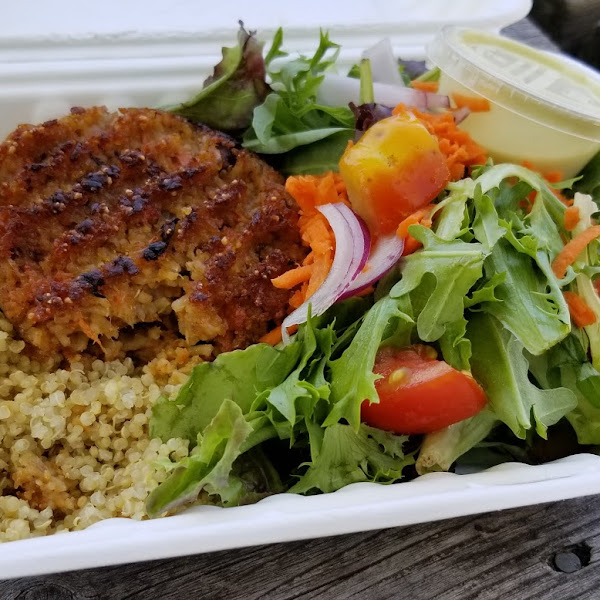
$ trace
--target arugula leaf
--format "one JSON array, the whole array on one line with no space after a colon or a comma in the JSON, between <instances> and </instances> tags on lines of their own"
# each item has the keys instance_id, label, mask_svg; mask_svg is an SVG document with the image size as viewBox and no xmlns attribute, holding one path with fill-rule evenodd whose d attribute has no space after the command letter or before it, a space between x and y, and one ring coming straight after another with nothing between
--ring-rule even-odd
<instances>
[{"instance_id":1,"label":"arugula leaf","mask_svg":"<svg viewBox=\"0 0 600 600\"><path fill-rule=\"evenodd\" d=\"M481 187L478 185L475 190L474 199L475 215L472 226L475 239L481 242L487 252L491 251L499 240L506 235L506 229L500 225L497 211L491 198L481 192Z\"/></svg>"},{"instance_id":2,"label":"arugula leaf","mask_svg":"<svg viewBox=\"0 0 600 600\"><path fill-rule=\"evenodd\" d=\"M530 255L517 251L507 240L501 239L495 244L490 255L485 259L484 267L487 278L491 278L500 273L505 273L505 279L495 287L495 295L502 302L487 302L482 304L482 309L500 320L505 327L514 334L531 354L541 354L566 337L570 330L570 321L565 301L547 264L548 277L536 269ZM536 253L539 262L547 261L545 254Z\"/></svg>"},{"instance_id":3,"label":"arugula leaf","mask_svg":"<svg viewBox=\"0 0 600 600\"><path fill-rule=\"evenodd\" d=\"M288 56L287 52L281 50L283 42L283 31L281 27L279 27L274 35L272 43L270 48L264 60L266 68L268 68L274 60Z\"/></svg>"},{"instance_id":4,"label":"arugula leaf","mask_svg":"<svg viewBox=\"0 0 600 600\"><path fill-rule=\"evenodd\" d=\"M517 211L519 202L528 194L529 188L538 192L537 202L540 198L544 203L546 209L556 223L563 223L566 207L554 194L544 179L538 174L524 167L507 163L481 169L476 181L480 186L484 194L497 187L502 195L494 201L500 216L506 216ZM514 186L506 183L515 177L520 182Z\"/></svg>"},{"instance_id":5,"label":"arugula leaf","mask_svg":"<svg viewBox=\"0 0 600 600\"><path fill-rule=\"evenodd\" d=\"M309 123L307 119L302 119L294 112L281 94L270 93L263 104L255 108L252 126L244 135L243 145L247 148L263 154L280 154L291 150L297 147L317 142L334 134L347 131L351 128L345 125L352 122L349 118L345 124L328 116L320 119L318 123Z\"/></svg>"},{"instance_id":6,"label":"arugula leaf","mask_svg":"<svg viewBox=\"0 0 600 600\"><path fill-rule=\"evenodd\" d=\"M468 229L469 221L467 206L469 200L474 193L474 182L470 179L465 179L458 182L452 182L448 185L449 195L437 204L432 213L432 217L436 214L435 232L438 237L444 240L450 241L459 237Z\"/></svg>"},{"instance_id":7,"label":"arugula leaf","mask_svg":"<svg viewBox=\"0 0 600 600\"><path fill-rule=\"evenodd\" d=\"M467 337L471 341L473 354L471 358L471 363L473 375L486 392L491 409L499 419L508 425L517 437L524 439L527 431L532 428L532 419L538 434L545 439L547 427L556 423L577 406L577 400L573 392L565 388L542 390L536 387L528 378L529 363L523 352L525 346L505 328L498 319L484 313L476 313L471 316L467 329Z\"/></svg>"},{"instance_id":8,"label":"arugula leaf","mask_svg":"<svg viewBox=\"0 0 600 600\"><path fill-rule=\"evenodd\" d=\"M198 442L195 453L181 461L165 481L151 493L147 500L146 509L150 517L155 517L182 504L195 500L203 489L210 495L221 495L229 486L229 477L235 460L242 452L242 445L253 429L246 421L239 405L226 398L221 404L217 413L202 433L198 435Z\"/></svg>"},{"instance_id":9,"label":"arugula leaf","mask_svg":"<svg viewBox=\"0 0 600 600\"><path fill-rule=\"evenodd\" d=\"M456 369L470 371L470 359L472 354L471 343L466 337L467 320L464 317L448 324L443 334L439 340L440 347L444 361Z\"/></svg>"},{"instance_id":10,"label":"arugula leaf","mask_svg":"<svg viewBox=\"0 0 600 600\"><path fill-rule=\"evenodd\" d=\"M344 132L349 136L354 133L354 116L348 107L331 107L319 104L316 100L318 90L323 79L323 73L334 64L339 52L339 45L331 42L327 34L321 31L319 47L312 58L302 57L287 62L281 66L279 70L269 72L276 92L268 95L263 103L254 110L251 126L244 134L244 146L257 152L267 154L283 153L298 147L318 142L334 134ZM280 52L281 40L279 39L274 51L275 54ZM336 150L340 150L341 146L336 146Z\"/></svg>"},{"instance_id":11,"label":"arugula leaf","mask_svg":"<svg viewBox=\"0 0 600 600\"><path fill-rule=\"evenodd\" d=\"M412 328L413 323L410 317L399 310L397 301L389 297L383 297L369 310L353 340L340 358L330 363L331 396L333 407L324 422L325 427L333 426L344 418L357 432L360 425L360 408L363 401L378 402L379 400L374 384L377 377L372 371L377 351L392 319L396 318L400 324L407 328Z\"/></svg>"},{"instance_id":12,"label":"arugula leaf","mask_svg":"<svg viewBox=\"0 0 600 600\"><path fill-rule=\"evenodd\" d=\"M264 410L268 407L274 408L283 417L286 424L283 428L279 428L279 432L286 432L289 428L289 433L280 433L280 437L288 437L293 441L294 433L293 429L296 424L298 402L304 402L304 416L308 418L312 417L312 409L322 394L328 395L329 389L319 392L304 376L311 358L315 353L318 347L316 334L310 318L296 338L295 343L300 343L302 348L299 359L293 371L287 375L283 381L268 391L264 392L257 397L252 406L253 411ZM331 347L334 340L332 330L327 328L324 333L323 339L327 338ZM279 421L274 414L270 416L275 426L279 425ZM323 382L319 377L319 384L323 386Z\"/></svg>"},{"instance_id":13,"label":"arugula leaf","mask_svg":"<svg viewBox=\"0 0 600 600\"><path fill-rule=\"evenodd\" d=\"M504 301L497 295L497 287L506 282L506 272L496 272L491 275L491 277L482 279L473 289L470 295L465 298L465 307L470 308L475 306L484 302L500 302Z\"/></svg>"},{"instance_id":14,"label":"arugula leaf","mask_svg":"<svg viewBox=\"0 0 600 600\"><path fill-rule=\"evenodd\" d=\"M413 456L405 456L402 445L408 440L408 436L398 436L363 424L356 430L351 426L338 423L325 429L321 448L316 457L309 463L306 471L289 491L293 493L305 493L317 491L332 492L352 483L371 481L383 483L391 483L401 478L403 469L414 462Z\"/></svg>"},{"instance_id":15,"label":"arugula leaf","mask_svg":"<svg viewBox=\"0 0 600 600\"><path fill-rule=\"evenodd\" d=\"M579 393L575 392L578 398L578 403L576 408L566 415L566 417L576 433L578 442L583 445L591 444L596 445L600 445L600 409L591 402L586 397ZM566 372L564 376L568 377L570 375Z\"/></svg>"},{"instance_id":16,"label":"arugula leaf","mask_svg":"<svg viewBox=\"0 0 600 600\"><path fill-rule=\"evenodd\" d=\"M232 132L244 129L250 125L254 108L263 102L270 90L266 80L265 63L262 56L262 44L256 40L253 34L246 32L241 25L238 35L238 45L233 48L222 48L222 61L217 64L212 75L204 83L203 88L194 98L175 107L169 109L171 112L222 131Z\"/></svg>"},{"instance_id":17,"label":"arugula leaf","mask_svg":"<svg viewBox=\"0 0 600 600\"><path fill-rule=\"evenodd\" d=\"M577 406L566 417L576 432L579 444L600 444L600 373L588 361L587 352L580 339L576 334L572 334L560 344L554 347L548 352L541 356L529 358L531 370L539 384L546 389L561 387L571 390L577 399Z\"/></svg>"},{"instance_id":18,"label":"arugula leaf","mask_svg":"<svg viewBox=\"0 0 600 600\"><path fill-rule=\"evenodd\" d=\"M446 241L439 238L436 234L422 226L413 225L409 229L411 235L424 244L423 249L410 255L403 259L404 264L401 281L392 288L390 295L394 299L409 293L414 304L415 295L426 299L417 319L417 332L420 340L427 342L438 340L444 333L448 325L463 318L465 297L474 284L481 278L483 265L483 246L478 243L467 243L460 240ZM427 279L435 279L435 285L427 284Z\"/></svg>"}]
</instances>

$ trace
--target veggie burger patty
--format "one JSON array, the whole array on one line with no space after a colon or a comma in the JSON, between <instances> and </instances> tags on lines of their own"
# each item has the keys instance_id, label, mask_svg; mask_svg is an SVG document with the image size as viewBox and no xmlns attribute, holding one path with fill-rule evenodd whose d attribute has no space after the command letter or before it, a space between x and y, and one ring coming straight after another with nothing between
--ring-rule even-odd
<instances>
[{"instance_id":1,"label":"veggie burger patty","mask_svg":"<svg viewBox=\"0 0 600 600\"><path fill-rule=\"evenodd\" d=\"M0 147L0 306L22 337L41 353L61 353L69 358L86 349L91 343L97 352L111 359L127 353L126 336L135 337L136 350L153 341L143 336L158 327L184 343L212 342L220 352L245 346L256 341L284 318L290 292L274 288L270 281L304 258L297 226L297 206L284 189L282 177L257 157L237 147L229 137L166 112L149 109L125 109L112 113L103 108L72 109L71 115L36 126L20 125Z\"/></svg>"}]
</instances>

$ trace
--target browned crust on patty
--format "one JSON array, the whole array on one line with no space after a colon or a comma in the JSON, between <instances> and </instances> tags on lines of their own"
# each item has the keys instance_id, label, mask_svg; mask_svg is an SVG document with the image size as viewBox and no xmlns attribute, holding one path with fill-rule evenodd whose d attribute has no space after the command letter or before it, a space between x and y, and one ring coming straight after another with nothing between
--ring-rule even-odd
<instances>
[{"instance_id":1,"label":"browned crust on patty","mask_svg":"<svg viewBox=\"0 0 600 600\"><path fill-rule=\"evenodd\" d=\"M22 337L42 353L62 353L68 357L82 351L93 341L100 352L109 347L108 358L119 356L119 334L140 324L159 323L184 337L188 345L211 341L220 351L243 347L257 340L284 317L290 294L274 288L269 280L296 265L304 256L297 227L297 207L283 188L281 176L254 155L238 148L230 138L165 112L148 109L125 109L113 114L102 108L75 109L66 117L37 126L19 126L0 147L0 305L5 315L18 329Z\"/></svg>"}]
</instances>

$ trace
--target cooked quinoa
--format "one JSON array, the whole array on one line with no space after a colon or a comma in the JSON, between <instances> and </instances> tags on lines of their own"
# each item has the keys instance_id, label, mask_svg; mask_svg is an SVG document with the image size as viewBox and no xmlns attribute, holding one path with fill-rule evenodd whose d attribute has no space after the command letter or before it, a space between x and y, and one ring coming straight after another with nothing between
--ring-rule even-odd
<instances>
[{"instance_id":1,"label":"cooked quinoa","mask_svg":"<svg viewBox=\"0 0 600 600\"><path fill-rule=\"evenodd\" d=\"M145 498L167 475L159 462L169 457L175 460L187 456L188 440L173 439L166 443L149 438L148 428L151 406L162 393L172 395L176 393L194 363L202 360L202 356L159 356L144 367L135 368L131 359L108 362L90 359L87 364L73 363L66 369L58 368L51 358L44 364L27 356L24 342L15 338L11 324L0 315L0 541L9 541L61 531L82 529L102 519L113 517L145 518ZM208 358L210 346L201 348Z\"/></svg>"}]
</instances>

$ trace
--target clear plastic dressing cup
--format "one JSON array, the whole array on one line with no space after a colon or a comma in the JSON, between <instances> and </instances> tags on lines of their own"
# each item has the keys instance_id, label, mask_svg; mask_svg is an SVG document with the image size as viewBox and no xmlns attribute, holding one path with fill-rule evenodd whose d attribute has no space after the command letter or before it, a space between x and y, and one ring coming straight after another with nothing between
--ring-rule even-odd
<instances>
[{"instance_id":1,"label":"clear plastic dressing cup","mask_svg":"<svg viewBox=\"0 0 600 600\"><path fill-rule=\"evenodd\" d=\"M490 111L471 114L459 125L485 148L496 162L529 162L541 172L558 171L566 178L575 175L600 148L600 73L566 57L537 50L499 35L463 28L449 27L443 29L427 47L428 58L441 70L440 93L449 95L460 94L486 98L490 103Z\"/></svg>"}]
</instances>

